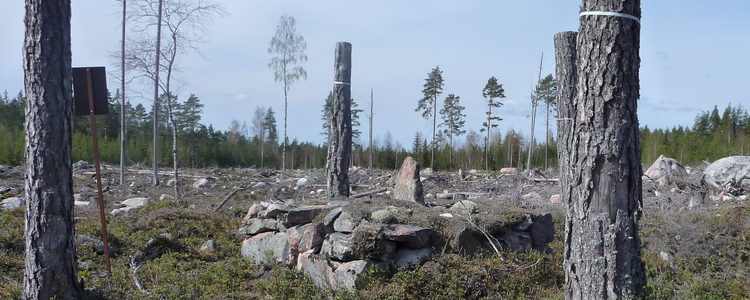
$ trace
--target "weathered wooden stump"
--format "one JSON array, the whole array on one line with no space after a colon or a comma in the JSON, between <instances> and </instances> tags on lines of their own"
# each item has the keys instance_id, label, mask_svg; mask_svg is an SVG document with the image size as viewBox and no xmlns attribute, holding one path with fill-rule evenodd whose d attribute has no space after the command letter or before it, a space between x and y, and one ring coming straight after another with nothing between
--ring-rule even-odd
<instances>
[{"instance_id":1,"label":"weathered wooden stump","mask_svg":"<svg viewBox=\"0 0 750 300\"><path fill-rule=\"evenodd\" d=\"M334 98L329 125L328 150L326 171L327 175L327 194L329 198L344 196L349 197L348 168L351 156L352 129L351 122L351 44L346 42L340 42L336 44L334 69L335 67L333 92Z\"/></svg>"}]
</instances>

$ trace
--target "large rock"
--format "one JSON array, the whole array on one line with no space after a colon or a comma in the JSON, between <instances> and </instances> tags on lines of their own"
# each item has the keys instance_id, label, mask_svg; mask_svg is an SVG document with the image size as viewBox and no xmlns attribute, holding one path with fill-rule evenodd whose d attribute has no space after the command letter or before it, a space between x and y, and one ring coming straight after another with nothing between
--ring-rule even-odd
<instances>
[{"instance_id":1,"label":"large rock","mask_svg":"<svg viewBox=\"0 0 750 300\"><path fill-rule=\"evenodd\" d=\"M334 223L343 211L343 207L339 207L334 209L325 216L323 220L323 223L325 227L326 231L326 233L331 233L335 231L334 228Z\"/></svg>"},{"instance_id":2,"label":"large rock","mask_svg":"<svg viewBox=\"0 0 750 300\"><path fill-rule=\"evenodd\" d=\"M338 289L343 288L354 289L361 279L359 278L361 274L366 272L370 269L373 268L380 273L386 274L390 273L390 269L387 263L383 262L357 260L341 264L335 271L329 272L329 281L332 289Z\"/></svg>"},{"instance_id":3,"label":"large rock","mask_svg":"<svg viewBox=\"0 0 750 300\"><path fill-rule=\"evenodd\" d=\"M299 178L301 179L297 180L296 185L298 187L304 187L311 184L312 180L310 177L306 176L307 177Z\"/></svg>"},{"instance_id":4,"label":"large rock","mask_svg":"<svg viewBox=\"0 0 750 300\"><path fill-rule=\"evenodd\" d=\"M554 222L551 213L546 213L542 215L537 217L536 217L530 227L529 231L532 241L533 246L546 245L554 240L555 233Z\"/></svg>"},{"instance_id":5,"label":"large rock","mask_svg":"<svg viewBox=\"0 0 750 300\"><path fill-rule=\"evenodd\" d=\"M266 232L275 231L282 231L286 229L280 222L274 219L249 219L251 220L245 221L246 225L240 228L240 232L247 235L254 235Z\"/></svg>"},{"instance_id":6,"label":"large rock","mask_svg":"<svg viewBox=\"0 0 750 300\"><path fill-rule=\"evenodd\" d=\"M135 212L139 210L144 207L150 203L150 198L131 198L124 201L117 205L115 209L110 213L114 216Z\"/></svg>"},{"instance_id":7,"label":"large rock","mask_svg":"<svg viewBox=\"0 0 750 300\"><path fill-rule=\"evenodd\" d=\"M248 220L257 217L259 213L263 210L263 207L259 204L255 203L249 208L247 213L243 219L244 220Z\"/></svg>"},{"instance_id":8,"label":"large rock","mask_svg":"<svg viewBox=\"0 0 750 300\"><path fill-rule=\"evenodd\" d=\"M194 182L192 186L195 189L201 189L208 188L210 187L210 183L208 178L203 178Z\"/></svg>"},{"instance_id":9,"label":"large rock","mask_svg":"<svg viewBox=\"0 0 750 300\"><path fill-rule=\"evenodd\" d=\"M528 232L523 232L509 231L502 237L498 240L505 242L500 244L506 249L518 252L525 252L529 251L532 247L532 242L531 237Z\"/></svg>"},{"instance_id":10,"label":"large rock","mask_svg":"<svg viewBox=\"0 0 750 300\"><path fill-rule=\"evenodd\" d=\"M461 200L463 201L456 202L450 209L450 210L464 215L475 214L479 212L479 206L475 202L467 200Z\"/></svg>"},{"instance_id":11,"label":"large rock","mask_svg":"<svg viewBox=\"0 0 750 300\"><path fill-rule=\"evenodd\" d=\"M1 201L0 203L0 207L3 209L8 210L26 206L25 205L25 200L22 198L15 197L11 197Z\"/></svg>"},{"instance_id":12,"label":"large rock","mask_svg":"<svg viewBox=\"0 0 750 300\"><path fill-rule=\"evenodd\" d=\"M315 217L322 213L334 208L334 206L326 205L316 205L314 206L306 206L289 210L286 219L286 223L291 225L304 224L312 222Z\"/></svg>"},{"instance_id":13,"label":"large rock","mask_svg":"<svg viewBox=\"0 0 750 300\"><path fill-rule=\"evenodd\" d=\"M293 209L288 206L274 203L275 204L270 204L265 210L259 213L259 216L265 218L275 218L279 215L284 214Z\"/></svg>"},{"instance_id":14,"label":"large rock","mask_svg":"<svg viewBox=\"0 0 750 300\"><path fill-rule=\"evenodd\" d=\"M459 223L454 226L451 229L454 234L454 238L450 241L450 245L456 253L463 255L467 255L471 256L477 253L484 248L484 236L483 236L466 223Z\"/></svg>"},{"instance_id":15,"label":"large rock","mask_svg":"<svg viewBox=\"0 0 750 300\"><path fill-rule=\"evenodd\" d=\"M307 227L302 234L299 244L298 248L300 253L306 252L310 250L314 250L313 253L317 253L322 245L325 239L325 227L322 222L316 222Z\"/></svg>"},{"instance_id":16,"label":"large rock","mask_svg":"<svg viewBox=\"0 0 750 300\"><path fill-rule=\"evenodd\" d=\"M274 261L282 264L293 265L296 261L296 257L293 251L286 234L285 233L265 232L257 235L243 241L241 248L241 254L245 257L253 261L257 264Z\"/></svg>"},{"instance_id":17,"label":"large rock","mask_svg":"<svg viewBox=\"0 0 750 300\"><path fill-rule=\"evenodd\" d=\"M325 289L330 289L329 276L332 272L332 270L328 263L327 259L321 257L316 255L311 251L307 251L299 254L296 266L297 270L304 270L311 278L313 282L318 288Z\"/></svg>"},{"instance_id":18,"label":"large rock","mask_svg":"<svg viewBox=\"0 0 750 300\"><path fill-rule=\"evenodd\" d=\"M74 169L80 170L84 169L88 169L92 168L92 165L89 163L85 161L81 160L73 164Z\"/></svg>"},{"instance_id":19,"label":"large rock","mask_svg":"<svg viewBox=\"0 0 750 300\"><path fill-rule=\"evenodd\" d=\"M408 267L412 265L418 265L426 260L432 253L432 247L426 247L419 249L402 249L397 251L394 258L395 262L394 263L396 267L401 268Z\"/></svg>"},{"instance_id":20,"label":"large rock","mask_svg":"<svg viewBox=\"0 0 750 300\"><path fill-rule=\"evenodd\" d=\"M713 178L715 181L722 182L733 181L737 183L741 183L745 176L750 176L750 156L733 156L720 159L707 166L704 172L705 176Z\"/></svg>"},{"instance_id":21,"label":"large rock","mask_svg":"<svg viewBox=\"0 0 750 300\"><path fill-rule=\"evenodd\" d=\"M355 228L359 225L361 221L368 217L368 213L360 209L356 209L349 207L345 207L340 215L336 219L333 223L333 229L337 232L349 233L353 232Z\"/></svg>"},{"instance_id":22,"label":"large rock","mask_svg":"<svg viewBox=\"0 0 750 300\"><path fill-rule=\"evenodd\" d=\"M411 225L397 224L391 224L384 226L384 235L386 239L393 241L402 243L405 246L412 249L420 249L429 246L429 241L432 231L428 228L423 228Z\"/></svg>"},{"instance_id":23,"label":"large rock","mask_svg":"<svg viewBox=\"0 0 750 300\"><path fill-rule=\"evenodd\" d=\"M644 177L652 180L656 182L658 188L664 188L668 186L674 177L675 178L684 177L689 175L685 168L675 159L664 157L666 156L660 155L654 162L644 173Z\"/></svg>"},{"instance_id":24,"label":"large rock","mask_svg":"<svg viewBox=\"0 0 750 300\"><path fill-rule=\"evenodd\" d=\"M393 199L397 199L410 201L422 204L424 204L424 200L423 189L420 177L420 167L418 162L411 157L407 157L404 161L400 170L396 177L396 181L392 196Z\"/></svg>"},{"instance_id":25,"label":"large rock","mask_svg":"<svg viewBox=\"0 0 750 300\"><path fill-rule=\"evenodd\" d=\"M330 258L335 259L339 261L350 261L356 258L354 253L352 240L351 235L339 233L333 233L328 236L322 244L321 253L326 256Z\"/></svg>"}]
</instances>

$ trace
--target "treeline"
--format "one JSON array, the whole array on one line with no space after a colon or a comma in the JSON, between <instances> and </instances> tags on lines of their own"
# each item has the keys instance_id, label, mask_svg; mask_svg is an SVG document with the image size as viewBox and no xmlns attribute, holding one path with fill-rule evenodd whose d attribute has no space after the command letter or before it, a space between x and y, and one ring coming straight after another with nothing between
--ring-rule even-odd
<instances>
[{"instance_id":1,"label":"treeline","mask_svg":"<svg viewBox=\"0 0 750 300\"><path fill-rule=\"evenodd\" d=\"M746 155L750 146L750 116L742 106L732 107L730 103L721 114L717 105L710 111L706 111L698 114L692 127L677 126L670 129L659 129L651 130L647 126L642 128L640 134L642 149L642 161L647 165L651 163L661 155L673 158L685 165L697 165L704 161L712 162L723 157L741 155Z\"/></svg>"}]
</instances>

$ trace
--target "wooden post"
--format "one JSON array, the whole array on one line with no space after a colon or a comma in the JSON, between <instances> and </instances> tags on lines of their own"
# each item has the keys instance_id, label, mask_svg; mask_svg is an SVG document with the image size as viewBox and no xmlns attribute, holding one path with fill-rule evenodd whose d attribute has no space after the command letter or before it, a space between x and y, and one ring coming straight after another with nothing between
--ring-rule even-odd
<instances>
[{"instance_id":1,"label":"wooden post","mask_svg":"<svg viewBox=\"0 0 750 300\"><path fill-rule=\"evenodd\" d=\"M346 42L339 42L336 46L335 54L334 73L334 85L333 92L334 98L329 126L329 130L327 164L327 194L329 198L344 196L349 197L348 168L351 156L352 129L350 108L351 104L351 44Z\"/></svg>"},{"instance_id":2,"label":"wooden post","mask_svg":"<svg viewBox=\"0 0 750 300\"><path fill-rule=\"evenodd\" d=\"M569 173L571 169L569 165L569 148L573 119L575 115L574 108L577 75L576 60L576 50L577 32L568 31L559 33L554 36L555 57L556 65L556 77L557 91L556 98L558 109L557 129L558 141L558 154L561 202L568 204L570 200L571 191L568 181L570 177Z\"/></svg>"},{"instance_id":3,"label":"wooden post","mask_svg":"<svg viewBox=\"0 0 750 300\"><path fill-rule=\"evenodd\" d=\"M571 194L566 217L566 243L564 267L566 272L565 299L632 299L641 292L646 282L645 268L641 256L641 243L638 231L642 211L641 166L637 109L639 89L640 0L583 0L577 44L577 80L572 135L569 147L571 175L568 182Z\"/></svg>"}]
</instances>

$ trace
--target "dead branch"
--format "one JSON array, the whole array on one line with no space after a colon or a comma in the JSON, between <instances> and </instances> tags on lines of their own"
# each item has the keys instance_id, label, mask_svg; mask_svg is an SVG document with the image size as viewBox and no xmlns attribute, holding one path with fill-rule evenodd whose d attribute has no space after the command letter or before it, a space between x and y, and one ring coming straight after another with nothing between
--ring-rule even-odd
<instances>
[{"instance_id":1,"label":"dead branch","mask_svg":"<svg viewBox=\"0 0 750 300\"><path fill-rule=\"evenodd\" d=\"M137 272L141 265L139 265L134 268L133 269L133 279L137 288L143 293L145 294L149 293L148 290L145 289L140 281L139 281Z\"/></svg>"},{"instance_id":2,"label":"dead branch","mask_svg":"<svg viewBox=\"0 0 750 300\"><path fill-rule=\"evenodd\" d=\"M229 199L239 191L241 190L245 190L245 188L238 188L233 191L227 196L224 199L213 211L213 213L214 213L218 212Z\"/></svg>"},{"instance_id":3,"label":"dead branch","mask_svg":"<svg viewBox=\"0 0 750 300\"><path fill-rule=\"evenodd\" d=\"M362 193L350 196L350 198L359 198L387 191L387 188L383 188L379 189Z\"/></svg>"}]
</instances>

